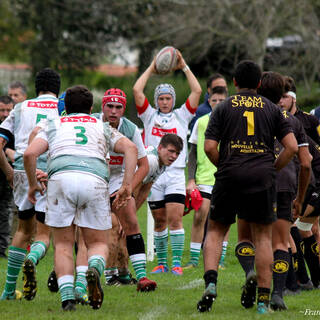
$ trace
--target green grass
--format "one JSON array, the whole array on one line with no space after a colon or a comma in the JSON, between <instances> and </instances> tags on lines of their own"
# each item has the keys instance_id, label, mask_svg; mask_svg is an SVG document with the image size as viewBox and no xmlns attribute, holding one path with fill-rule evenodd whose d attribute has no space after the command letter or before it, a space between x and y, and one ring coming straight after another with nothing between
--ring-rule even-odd
<instances>
[{"instance_id":1,"label":"green grass","mask_svg":"<svg viewBox=\"0 0 320 320\"><path fill-rule=\"evenodd\" d=\"M38 291L36 297L33 301L0 301L0 312L2 320L24 319L37 320L48 319L52 320L63 319L91 320L104 319L223 319L259 319L255 308L247 310L243 309L240 304L241 287L244 281L244 275L234 255L234 248L237 241L235 224L230 231L230 238L226 260L227 269L219 272L218 285L218 299L214 302L212 312L205 314L201 314L196 311L196 304L202 294L204 286L203 281L203 265L202 261L198 268L185 271L183 276L179 277L169 274L149 276L158 282L158 287L156 291L151 293L136 293L136 286L124 287L107 287L103 284L105 296L102 308L96 311L86 306L77 305L77 311L73 313L64 313L61 309L60 298L59 294L52 294L47 288L46 284L49 273L52 269L53 257L52 247L46 256L37 267ZM268 319L302 319L307 317L300 312L307 309L320 310L320 291L305 292L295 297L284 297L289 310L284 312L278 312L268 316ZM185 250L183 259L183 263L187 262L189 254L190 229L193 214L191 213L184 218L184 225L186 232ZM7 265L6 260L0 259L0 281L2 290L4 285ZM139 218L143 233L146 240L146 211L145 206L139 212ZM148 273L156 265L156 261L148 263L147 269ZM22 289L22 276L19 276L17 288Z\"/></svg>"}]
</instances>

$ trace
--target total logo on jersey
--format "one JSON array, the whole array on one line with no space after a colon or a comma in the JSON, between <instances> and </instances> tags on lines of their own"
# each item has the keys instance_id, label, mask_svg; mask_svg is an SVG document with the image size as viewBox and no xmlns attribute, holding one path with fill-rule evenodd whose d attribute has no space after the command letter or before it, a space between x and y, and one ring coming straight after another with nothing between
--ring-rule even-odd
<instances>
[{"instance_id":1,"label":"total logo on jersey","mask_svg":"<svg viewBox=\"0 0 320 320\"><path fill-rule=\"evenodd\" d=\"M122 165L123 163L123 156L112 156L111 154L110 158L109 165Z\"/></svg>"},{"instance_id":2,"label":"total logo on jersey","mask_svg":"<svg viewBox=\"0 0 320 320\"><path fill-rule=\"evenodd\" d=\"M27 107L37 108L52 109L56 109L58 104L57 102L47 101L28 101Z\"/></svg>"},{"instance_id":3,"label":"total logo on jersey","mask_svg":"<svg viewBox=\"0 0 320 320\"><path fill-rule=\"evenodd\" d=\"M176 128L170 129L164 129L156 127L153 127L152 130L152 135L160 137L162 137L166 134L170 133L175 134L177 134L177 130Z\"/></svg>"},{"instance_id":4,"label":"total logo on jersey","mask_svg":"<svg viewBox=\"0 0 320 320\"><path fill-rule=\"evenodd\" d=\"M96 123L97 121L97 119L89 116L75 116L71 117L63 117L59 120L63 123L68 122L87 122Z\"/></svg>"}]
</instances>

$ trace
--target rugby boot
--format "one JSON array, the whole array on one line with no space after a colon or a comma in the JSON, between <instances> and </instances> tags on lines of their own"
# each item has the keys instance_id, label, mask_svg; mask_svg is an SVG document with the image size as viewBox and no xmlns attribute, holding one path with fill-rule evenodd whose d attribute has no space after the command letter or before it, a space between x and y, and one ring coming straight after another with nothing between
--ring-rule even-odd
<instances>
[{"instance_id":1,"label":"rugby boot","mask_svg":"<svg viewBox=\"0 0 320 320\"><path fill-rule=\"evenodd\" d=\"M216 290L216 286L214 283L210 282L208 286L206 288L203 294L201 299L197 304L197 310L200 312L207 312L211 310L212 305L215 300L217 296Z\"/></svg>"},{"instance_id":2,"label":"rugby boot","mask_svg":"<svg viewBox=\"0 0 320 320\"><path fill-rule=\"evenodd\" d=\"M251 308L255 304L256 296L257 279L256 274L254 271L250 271L246 279L245 285L242 287L241 302L242 306L246 308Z\"/></svg>"},{"instance_id":3,"label":"rugby boot","mask_svg":"<svg viewBox=\"0 0 320 320\"><path fill-rule=\"evenodd\" d=\"M151 280L146 277L140 278L137 284L137 291L145 292L154 291L156 289L157 285L157 283L155 281Z\"/></svg>"},{"instance_id":4,"label":"rugby boot","mask_svg":"<svg viewBox=\"0 0 320 320\"><path fill-rule=\"evenodd\" d=\"M270 306L272 310L277 311L287 310L288 309L282 297L276 293L273 293L271 297Z\"/></svg>"},{"instance_id":5,"label":"rugby boot","mask_svg":"<svg viewBox=\"0 0 320 320\"><path fill-rule=\"evenodd\" d=\"M24 262L22 270L23 274L23 297L27 300L33 300L36 295L37 289L36 273L36 269L34 263L29 259L28 259Z\"/></svg>"},{"instance_id":6,"label":"rugby boot","mask_svg":"<svg viewBox=\"0 0 320 320\"><path fill-rule=\"evenodd\" d=\"M50 274L47 281L47 286L50 291L55 293L59 291L59 288L56 275L55 271L53 270Z\"/></svg>"},{"instance_id":7,"label":"rugby boot","mask_svg":"<svg viewBox=\"0 0 320 320\"><path fill-rule=\"evenodd\" d=\"M22 298L22 293L20 291L16 290L15 291L15 292L11 294L9 294L6 292L4 290L0 298L0 301L5 300L21 300Z\"/></svg>"},{"instance_id":8,"label":"rugby boot","mask_svg":"<svg viewBox=\"0 0 320 320\"><path fill-rule=\"evenodd\" d=\"M67 300L62 302L62 307L63 311L76 311L76 304L75 300Z\"/></svg>"},{"instance_id":9,"label":"rugby boot","mask_svg":"<svg viewBox=\"0 0 320 320\"><path fill-rule=\"evenodd\" d=\"M100 284L100 278L98 272L95 268L89 268L86 273L86 278L88 286L88 292L89 304L93 309L97 309L101 308L104 296L104 294Z\"/></svg>"}]
</instances>

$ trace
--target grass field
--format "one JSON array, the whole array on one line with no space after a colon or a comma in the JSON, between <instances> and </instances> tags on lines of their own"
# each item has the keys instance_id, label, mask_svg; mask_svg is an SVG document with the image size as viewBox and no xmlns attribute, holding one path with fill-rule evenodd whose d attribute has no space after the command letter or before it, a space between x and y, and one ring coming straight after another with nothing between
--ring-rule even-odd
<instances>
[{"instance_id":1,"label":"grass field","mask_svg":"<svg viewBox=\"0 0 320 320\"><path fill-rule=\"evenodd\" d=\"M149 276L158 282L158 287L155 292L147 293L136 293L136 286L124 287L106 287L102 278L105 296L102 308L98 310L93 310L89 307L79 305L76 312L68 313L61 311L60 295L49 292L46 285L48 275L52 269L53 257L53 252L51 247L46 257L40 263L37 268L38 290L36 297L33 301L0 301L0 316L2 320L28 319L33 320L49 319L53 320L64 319L90 320L105 319L140 319L144 320L161 319L258 319L264 316L257 315L255 307L248 310L243 309L240 304L241 287L244 281L244 275L234 255L234 249L236 242L236 230L234 225L230 233L230 240L226 260L227 268L219 272L218 285L218 296L210 313L201 314L196 311L196 304L202 294L204 286L203 279L203 266L202 261L198 268L185 271L183 276L179 277L169 274ZM320 290L315 290L311 292L305 292L295 297L285 297L285 301L289 309L288 311L274 313L265 317L272 319L291 319L320 318L320 314L316 316L308 315L304 315L307 309L320 311ZM192 221L192 212L184 218L184 225L186 232L185 250L183 259L183 263L187 262L190 237L190 229ZM2 290L4 285L7 265L6 260L0 259L0 281ZM144 206L139 212L140 223L146 240L146 210ZM148 272L155 266L156 262L148 262L147 268ZM22 289L22 276L19 276L17 288Z\"/></svg>"}]
</instances>

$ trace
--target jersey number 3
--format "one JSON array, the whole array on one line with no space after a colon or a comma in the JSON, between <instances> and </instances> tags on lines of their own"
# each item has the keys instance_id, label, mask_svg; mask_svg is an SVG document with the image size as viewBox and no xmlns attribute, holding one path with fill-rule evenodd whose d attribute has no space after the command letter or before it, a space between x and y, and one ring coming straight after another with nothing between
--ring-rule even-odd
<instances>
[{"instance_id":1,"label":"jersey number 3","mask_svg":"<svg viewBox=\"0 0 320 320\"><path fill-rule=\"evenodd\" d=\"M85 128L81 126L75 126L74 129L79 130L81 131L77 133L76 132L76 137L81 139L82 140L77 140L76 143L77 144L83 145L87 143L88 142L88 138L87 137L84 133L86 132Z\"/></svg>"},{"instance_id":2,"label":"jersey number 3","mask_svg":"<svg viewBox=\"0 0 320 320\"><path fill-rule=\"evenodd\" d=\"M247 135L249 136L253 136L254 134L254 112L250 111L245 111L243 114L243 116L247 118Z\"/></svg>"}]
</instances>

